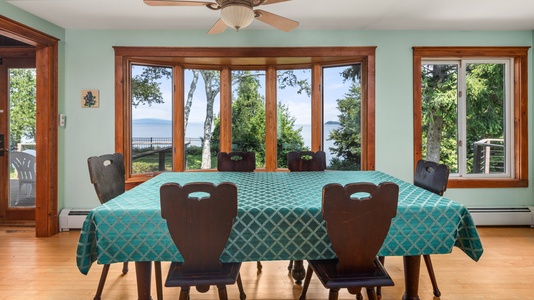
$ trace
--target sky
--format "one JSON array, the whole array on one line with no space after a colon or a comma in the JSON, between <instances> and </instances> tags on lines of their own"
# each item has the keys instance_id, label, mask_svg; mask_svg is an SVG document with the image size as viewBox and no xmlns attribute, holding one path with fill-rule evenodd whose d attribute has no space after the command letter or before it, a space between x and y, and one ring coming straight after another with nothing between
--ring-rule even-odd
<instances>
[{"instance_id":1,"label":"sky","mask_svg":"<svg viewBox=\"0 0 534 300\"><path fill-rule=\"evenodd\" d=\"M348 91L350 84L344 83L339 74L345 67L336 67L332 68L324 68L324 75L325 79L324 88L324 121L337 120L339 112L336 106L336 100L342 98ZM298 94L297 88L291 87L278 90L278 100L287 105L292 115L297 119L295 124L311 124L311 111L310 98L306 93ZM165 100L163 104L156 104L151 106L141 105L133 110L133 119L149 118L169 120L172 120L172 87L171 80L163 80L160 85ZM189 123L203 123L205 118L206 99L204 89L204 83L201 76L199 77L189 118ZM185 93L188 92L192 77L192 72L186 69L185 76ZM311 82L311 72L296 71L298 78L308 78ZM220 105L219 96L217 96L214 106L214 112L217 113L220 109ZM260 94L264 94L264 79L262 77Z\"/></svg>"}]
</instances>

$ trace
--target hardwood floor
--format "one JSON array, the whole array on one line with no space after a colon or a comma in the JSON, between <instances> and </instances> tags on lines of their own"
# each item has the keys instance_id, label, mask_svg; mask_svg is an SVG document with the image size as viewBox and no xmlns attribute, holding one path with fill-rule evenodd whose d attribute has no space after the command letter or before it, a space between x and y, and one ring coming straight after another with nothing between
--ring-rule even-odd
<instances>
[{"instance_id":1,"label":"hardwood floor","mask_svg":"<svg viewBox=\"0 0 534 300\"><path fill-rule=\"evenodd\" d=\"M76 267L76 248L80 231L63 232L49 238L36 238L34 228L20 227L0 227L0 299L50 299L59 300L92 299L98 283L102 266L95 263L87 276L81 274ZM534 229L526 228L506 228L484 227L479 229L484 249L484 254L479 262L474 262L461 251L455 248L451 255L434 255L432 258L443 300L500 299L534 299ZM256 275L256 262L244 263L242 269L242 276L247 299L298 299L302 286L294 285L287 273L287 261L263 262L263 273ZM115 264L111 266L102 299L136 299L135 266L131 264L130 273L121 277L121 264ZM383 288L383 300L401 299L404 287L401 257L386 257L386 266L397 286ZM434 299L429 279L422 261L420 288L420 296L422 300ZM307 296L308 300L327 299L327 290L313 277ZM217 299L216 291L212 288L207 294L200 294L193 289L191 299ZM165 299L178 299L179 290L174 288L164 288ZM230 286L228 290L230 299L238 299L237 286ZM339 299L356 299L345 291L341 291ZM164 278L169 264L164 262L163 266Z\"/></svg>"}]
</instances>

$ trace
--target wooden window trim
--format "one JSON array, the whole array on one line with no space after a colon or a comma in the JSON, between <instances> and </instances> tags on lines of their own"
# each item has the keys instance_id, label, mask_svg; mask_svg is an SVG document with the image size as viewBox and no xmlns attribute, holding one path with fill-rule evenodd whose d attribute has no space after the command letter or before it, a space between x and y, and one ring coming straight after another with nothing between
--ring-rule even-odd
<instances>
[{"instance_id":1,"label":"wooden window trim","mask_svg":"<svg viewBox=\"0 0 534 300\"><path fill-rule=\"evenodd\" d=\"M452 188L503 188L528 187L528 60L528 51L530 47L413 47L413 95L414 145L414 169L417 161L422 158L422 100L421 81L422 63L423 59L480 58L493 57L514 58L513 93L514 109L513 121L514 127L514 151L512 159L514 166L513 178L463 178L450 177L448 186Z\"/></svg>"},{"instance_id":2,"label":"wooden window trim","mask_svg":"<svg viewBox=\"0 0 534 300\"><path fill-rule=\"evenodd\" d=\"M238 48L160 47L114 47L115 59L115 151L123 153L126 162L130 162L129 133L129 93L128 89L129 65L131 61L148 63L158 65L169 65L205 68L216 68L221 70L221 129L227 128L221 131L221 151L228 151L231 146L231 68L248 69L265 69L269 78L275 78L277 68L311 68L312 75L312 150L316 151L322 148L322 100L321 79L323 66L362 62L362 101L362 120L367 121L362 123L362 170L375 170L375 55L376 47L292 47ZM272 150L267 153L265 171L277 171L276 164L276 137L268 134L267 147ZM174 171L184 171L184 166L182 161L183 151L179 146L175 148ZM131 176L130 164L126 164L127 182L133 185L146 180L148 176ZM276 113L268 110L276 110L276 103L272 104L268 101L266 105L267 125L275 122ZM178 83L175 87L175 97L182 98L184 86ZM271 96L276 96L276 86L267 85L266 93ZM177 104L174 110L175 121L183 111ZM174 133L175 146L180 142ZM175 72L175 76L181 76Z\"/></svg>"}]
</instances>

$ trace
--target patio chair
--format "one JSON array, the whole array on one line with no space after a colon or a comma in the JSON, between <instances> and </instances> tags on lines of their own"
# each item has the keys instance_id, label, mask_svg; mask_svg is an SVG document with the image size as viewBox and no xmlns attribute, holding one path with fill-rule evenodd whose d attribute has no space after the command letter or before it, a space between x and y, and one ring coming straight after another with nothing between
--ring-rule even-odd
<instances>
[{"instance_id":1,"label":"patio chair","mask_svg":"<svg viewBox=\"0 0 534 300\"><path fill-rule=\"evenodd\" d=\"M183 259L183 262L172 262L169 271L165 284L166 287L181 287L179 300L188 300L190 287L194 286L201 294L209 291L211 285L217 286L220 299L228 299L226 286L237 283L241 300L246 299L239 272L242 263L221 263L220 258L230 235L234 220L237 215L237 186L232 183L221 183L217 186L211 183L191 183L181 186L176 183L168 183L161 186L160 191L161 215L166 221L170 235Z\"/></svg>"},{"instance_id":2,"label":"patio chair","mask_svg":"<svg viewBox=\"0 0 534 300\"><path fill-rule=\"evenodd\" d=\"M318 260L308 260L308 268L301 294L299 299L305 299L312 275L315 273L325 287L329 289L329 300L337 299L339 290L346 287L350 293L358 295L356 299L361 299L361 288L365 288L369 299L376 300L375 286L393 286L394 282L376 256L382 245L388 233L392 219L396 216L399 188L395 183L385 182L378 185L371 183L355 183L344 186L337 184L328 184L323 189L322 216L326 223L326 230L336 256L336 259Z\"/></svg>"},{"instance_id":3,"label":"patio chair","mask_svg":"<svg viewBox=\"0 0 534 300\"><path fill-rule=\"evenodd\" d=\"M115 153L113 154L106 154L99 156L95 156L89 157L87 161L91 182L94 186L99 201L103 204L125 192L125 170L123 161L123 157L121 153ZM105 264L102 271L97 291L94 297L94 300L100 300L101 296L109 270L111 264ZM161 262L154 262L155 268L157 291L157 296L158 300L163 299L162 289ZM128 270L128 262L124 262L122 272L123 274L127 274Z\"/></svg>"},{"instance_id":4,"label":"patio chair","mask_svg":"<svg viewBox=\"0 0 534 300\"><path fill-rule=\"evenodd\" d=\"M10 157L11 163L17 173L18 181L18 189L17 198L15 204L16 205L19 203L23 190L26 198L31 197L35 191L36 179L36 167L35 169L36 158L35 156L25 152L14 151L9 153Z\"/></svg>"}]
</instances>

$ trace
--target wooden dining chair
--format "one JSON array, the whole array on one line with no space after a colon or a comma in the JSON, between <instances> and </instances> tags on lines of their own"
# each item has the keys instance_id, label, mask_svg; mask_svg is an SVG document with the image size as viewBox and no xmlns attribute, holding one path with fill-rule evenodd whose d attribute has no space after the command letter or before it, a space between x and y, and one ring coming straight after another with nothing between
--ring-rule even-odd
<instances>
[{"instance_id":1,"label":"wooden dining chair","mask_svg":"<svg viewBox=\"0 0 534 300\"><path fill-rule=\"evenodd\" d=\"M323 189L322 216L326 224L326 230L336 256L336 259L318 260L308 260L308 268L301 294L299 299L305 299L312 275L315 273L325 287L329 289L329 300L337 300L339 289L347 288L349 293L359 295L361 300L360 288L365 288L369 299L376 300L375 286L393 286L394 282L376 256L382 245L388 233L392 220L396 215L397 209L399 188L395 183L385 182L378 185L371 183L355 183L344 186L337 184L328 184Z\"/></svg>"},{"instance_id":2,"label":"wooden dining chair","mask_svg":"<svg viewBox=\"0 0 534 300\"><path fill-rule=\"evenodd\" d=\"M224 172L253 172L256 167L255 156L255 152L237 152L219 152L217 156L217 170ZM262 265L259 260L257 263L257 270L260 274L262 270Z\"/></svg>"},{"instance_id":3,"label":"wooden dining chair","mask_svg":"<svg viewBox=\"0 0 534 300\"><path fill-rule=\"evenodd\" d=\"M217 155L217 171L236 172L252 172L256 169L255 156L255 152L219 152Z\"/></svg>"},{"instance_id":4,"label":"wooden dining chair","mask_svg":"<svg viewBox=\"0 0 534 300\"><path fill-rule=\"evenodd\" d=\"M113 154L106 154L99 156L94 156L87 158L88 166L91 183L93 184L98 198L101 204L105 203L125 192L125 171L122 153L115 153ZM94 297L95 300L101 299L101 296L109 270L111 264L105 264L102 271L97 291ZM163 299L162 289L161 262L155 262L155 267L157 291L157 295L159 300ZM124 262L123 265L122 273L127 275L128 269L128 262Z\"/></svg>"},{"instance_id":5,"label":"wooden dining chair","mask_svg":"<svg viewBox=\"0 0 534 300\"><path fill-rule=\"evenodd\" d=\"M439 195L442 197L447 188L449 174L449 170L448 166L434 162L425 160L418 160L414 176L414 185L422 188ZM441 293L438 286L430 255L422 255L433 287L433 293L435 297L440 297ZM381 288L377 287L377 295L381 298ZM384 264L386 258L382 257L379 257L380 261Z\"/></svg>"},{"instance_id":6,"label":"wooden dining chair","mask_svg":"<svg viewBox=\"0 0 534 300\"><path fill-rule=\"evenodd\" d=\"M287 154L287 160L288 168L291 172L312 171L324 171L326 168L326 156L324 151L319 151L315 152L309 151L302 151L298 152L294 151Z\"/></svg>"},{"instance_id":7,"label":"wooden dining chair","mask_svg":"<svg viewBox=\"0 0 534 300\"><path fill-rule=\"evenodd\" d=\"M288 169L292 172L315 171L324 171L326 168L326 156L324 151L319 151L315 152L309 151L293 151L287 153L287 161ZM293 268L293 260L290 260L288 267L288 271L291 275ZM297 284L300 284L300 279L298 279ZM301 261L297 261L300 266ZM301 278L304 276L303 274Z\"/></svg>"},{"instance_id":8,"label":"wooden dining chair","mask_svg":"<svg viewBox=\"0 0 534 300\"><path fill-rule=\"evenodd\" d=\"M237 215L237 186L232 183L220 183L217 187L212 183L191 183L181 186L176 183L168 183L161 186L160 191L161 215L166 221L170 235L183 259L183 262L172 262L169 271L165 284L166 287L181 287L179 300L188 300L190 287L194 286L201 294L209 291L211 285L217 286L220 299L227 299L226 285L237 283L241 300L246 299L239 272L242 263L221 263L220 258L231 232L234 219Z\"/></svg>"},{"instance_id":9,"label":"wooden dining chair","mask_svg":"<svg viewBox=\"0 0 534 300\"><path fill-rule=\"evenodd\" d=\"M424 160L419 160L417 163L414 175L414 185L425 189L441 196L443 195L447 188L449 173L449 169L446 165ZM430 255L422 255L432 284L434 296L436 297L440 297L441 293L438 286L431 260Z\"/></svg>"}]
</instances>

